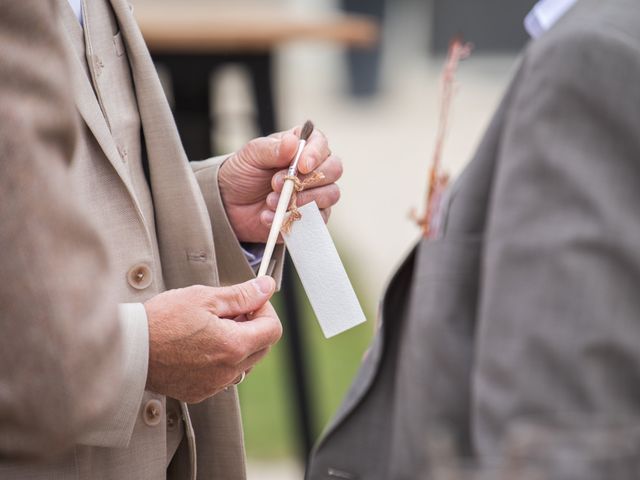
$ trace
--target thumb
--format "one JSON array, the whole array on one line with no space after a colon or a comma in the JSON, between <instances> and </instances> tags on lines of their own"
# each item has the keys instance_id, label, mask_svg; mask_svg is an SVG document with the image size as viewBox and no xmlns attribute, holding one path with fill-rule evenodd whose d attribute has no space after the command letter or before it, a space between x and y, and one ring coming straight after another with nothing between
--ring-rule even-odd
<instances>
[{"instance_id":1,"label":"thumb","mask_svg":"<svg viewBox=\"0 0 640 480\"><path fill-rule=\"evenodd\" d=\"M264 275L259 278L242 283L226 287L214 288L213 297L210 302L212 306L213 313L219 317L224 318L231 318L257 310L263 306L271 297L275 290L275 281L270 277Z\"/></svg>"},{"instance_id":2,"label":"thumb","mask_svg":"<svg viewBox=\"0 0 640 480\"><path fill-rule=\"evenodd\" d=\"M251 141L240 153L240 158L244 157L252 162L258 168L271 170L287 168L291 162L296 152L298 143L298 138L292 132L287 132L282 135L258 138Z\"/></svg>"},{"instance_id":3,"label":"thumb","mask_svg":"<svg viewBox=\"0 0 640 480\"><path fill-rule=\"evenodd\" d=\"M299 138L292 133L285 133L280 140L280 144L277 150L278 156L278 166L282 168L288 167L292 161L296 153L298 146L299 142Z\"/></svg>"}]
</instances>

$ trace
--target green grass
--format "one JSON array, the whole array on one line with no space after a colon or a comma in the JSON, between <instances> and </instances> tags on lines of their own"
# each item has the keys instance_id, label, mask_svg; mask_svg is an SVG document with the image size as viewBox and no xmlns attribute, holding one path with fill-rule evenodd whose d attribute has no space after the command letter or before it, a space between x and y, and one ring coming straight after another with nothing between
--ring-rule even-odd
<instances>
[{"instance_id":1,"label":"green grass","mask_svg":"<svg viewBox=\"0 0 640 480\"><path fill-rule=\"evenodd\" d=\"M287 363L284 336L263 361L257 365L240 387L240 394L248 456L255 459L275 459L297 455L296 413L291 386L290 367ZM302 289L298 284L298 296L303 312L301 319L301 329L303 333L303 347L307 357L310 393L314 415L315 430L319 434L339 405L355 374L372 336L374 319L371 313L366 311L368 322L329 340L324 338ZM281 299L276 296L274 306L281 313Z\"/></svg>"}]
</instances>

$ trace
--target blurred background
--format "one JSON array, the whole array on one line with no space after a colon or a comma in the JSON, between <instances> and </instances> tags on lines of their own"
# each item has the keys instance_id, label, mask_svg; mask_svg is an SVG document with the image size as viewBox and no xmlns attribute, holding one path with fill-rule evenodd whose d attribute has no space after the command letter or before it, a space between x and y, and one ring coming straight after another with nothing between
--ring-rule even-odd
<instances>
[{"instance_id":1,"label":"blurred background","mask_svg":"<svg viewBox=\"0 0 640 480\"><path fill-rule=\"evenodd\" d=\"M135 0L135 12L166 88L188 154L192 160L233 151L250 139L267 132L289 128L310 119L328 136L332 150L343 158L345 170L341 184L342 198L328 225L369 321L363 325L333 339L325 341L294 273L275 301L285 327L283 340L240 386L251 480L300 479L309 446L316 440L350 384L374 331L377 304L388 276L421 233L408 216L412 208L422 209L438 119L440 76L448 43L458 33L476 46L472 56L460 64L451 122L443 157L445 167L456 177L468 162L504 90L527 38L522 21L534 0L303 0Z\"/></svg>"}]
</instances>

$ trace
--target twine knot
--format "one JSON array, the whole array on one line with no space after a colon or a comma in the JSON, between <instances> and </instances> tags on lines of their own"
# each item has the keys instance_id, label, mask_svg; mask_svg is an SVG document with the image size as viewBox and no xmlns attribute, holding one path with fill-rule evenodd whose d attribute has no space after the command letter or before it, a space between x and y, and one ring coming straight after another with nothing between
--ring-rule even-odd
<instances>
[{"instance_id":1,"label":"twine knot","mask_svg":"<svg viewBox=\"0 0 640 480\"><path fill-rule=\"evenodd\" d=\"M296 175L289 175L285 177L285 181L290 180L294 182L294 188L287 211L289 214L283 224L281 231L285 234L290 233L293 223L301 219L302 215L299 211L297 205L297 194L307 188L314 185L325 178L324 174L320 172L314 172L304 180L300 180Z\"/></svg>"}]
</instances>

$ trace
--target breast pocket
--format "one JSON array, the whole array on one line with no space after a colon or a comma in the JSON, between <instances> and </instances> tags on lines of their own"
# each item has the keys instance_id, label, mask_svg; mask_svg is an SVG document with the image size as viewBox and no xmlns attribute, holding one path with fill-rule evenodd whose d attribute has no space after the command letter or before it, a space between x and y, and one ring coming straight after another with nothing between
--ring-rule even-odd
<instances>
[{"instance_id":1,"label":"breast pocket","mask_svg":"<svg viewBox=\"0 0 640 480\"><path fill-rule=\"evenodd\" d=\"M407 323L400 346L399 360L395 386L394 451L390 465L392 478L411 478L411 472L425 471L427 447L433 435L444 432L455 440L462 454L469 450L469 432L470 376L478 291L478 282L482 244L481 236L455 239L423 240L419 248L413 280Z\"/></svg>"}]
</instances>

